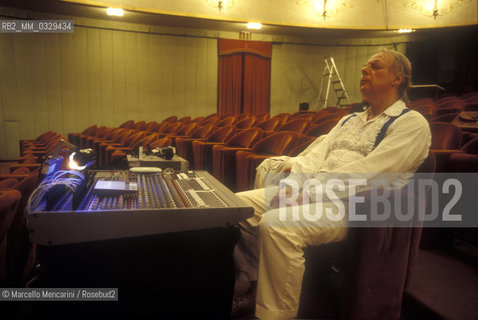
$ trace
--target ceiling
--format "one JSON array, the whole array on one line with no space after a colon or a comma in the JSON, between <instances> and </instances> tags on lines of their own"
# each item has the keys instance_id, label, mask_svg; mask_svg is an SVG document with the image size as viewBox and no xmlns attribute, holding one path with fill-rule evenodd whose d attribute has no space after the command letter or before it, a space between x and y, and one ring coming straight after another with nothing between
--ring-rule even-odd
<instances>
[{"instance_id":1,"label":"ceiling","mask_svg":"<svg viewBox=\"0 0 478 320\"><path fill-rule=\"evenodd\" d=\"M396 35L395 29L391 24L393 19L384 18L384 14L394 7L389 3L401 3L404 11L403 3L411 2L407 0L349 0L351 7L346 7L338 12L336 16L324 18L316 12L312 17L308 17L299 10L314 11L309 8L303 9L298 4L299 0L240 0L234 8L220 11L207 5L204 0L104 0L100 1L90 0L66 0L62 1L48 0L0 0L2 6L38 12L49 13L64 16L111 20L138 24L163 26L180 28L218 30L236 32L247 30L246 22L252 20L262 22L264 27L259 31L254 30L254 33L298 37L353 38L359 37L364 38L384 37ZM424 33L436 32L439 28L461 25L470 25L476 27L478 22L478 0L440 0L441 4L447 1L462 3L451 12L444 16L440 16L436 18L424 16L420 13L409 14L407 21L411 21L415 17L418 22L410 22L402 27L416 27L420 20L423 28L417 31ZM114 17L106 16L105 9L108 5L127 9L123 17ZM253 9L254 14L249 14L244 11L248 2ZM328 0L328 3L339 3L341 0ZM376 18L370 18L365 15L369 15ZM364 7L359 8L358 3ZM297 19L297 14L301 19Z\"/></svg>"}]
</instances>

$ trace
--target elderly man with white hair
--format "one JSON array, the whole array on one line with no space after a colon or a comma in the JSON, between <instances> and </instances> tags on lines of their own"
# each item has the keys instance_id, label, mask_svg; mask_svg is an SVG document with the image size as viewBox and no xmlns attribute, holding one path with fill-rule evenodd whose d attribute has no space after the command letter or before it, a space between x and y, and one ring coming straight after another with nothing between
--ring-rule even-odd
<instances>
[{"instance_id":1,"label":"elderly man with white hair","mask_svg":"<svg viewBox=\"0 0 478 320\"><path fill-rule=\"evenodd\" d=\"M303 152L296 157L284 157L264 161L258 169L267 172L276 170L290 171L290 177L322 173L328 174L339 173L410 173L416 171L427 156L431 142L431 135L428 123L422 115L406 107L407 94L411 81L411 64L405 56L395 51L384 49L371 57L361 71L360 89L369 106L365 111L345 116L338 123L327 135L318 138ZM297 315L305 263L302 248L340 241L345 238L347 231L347 219L332 219L326 214L319 214L320 218L312 220L304 218L304 214L297 214L293 224L283 220L285 212L278 209L278 195L268 197L264 188L237 193L244 201L254 208L254 216L238 224L241 231L241 236L234 253L238 281L247 281L252 284L246 296L253 296L256 287L255 315L260 319L284 319L293 318ZM309 204L299 202L295 207L287 207L285 213L323 210L328 206L325 202L320 207L317 202ZM236 297L233 306L233 312L237 312L247 300L243 297ZM285 190L269 189L288 195L293 191L287 186ZM261 184L263 176L258 174L256 180Z\"/></svg>"}]
</instances>

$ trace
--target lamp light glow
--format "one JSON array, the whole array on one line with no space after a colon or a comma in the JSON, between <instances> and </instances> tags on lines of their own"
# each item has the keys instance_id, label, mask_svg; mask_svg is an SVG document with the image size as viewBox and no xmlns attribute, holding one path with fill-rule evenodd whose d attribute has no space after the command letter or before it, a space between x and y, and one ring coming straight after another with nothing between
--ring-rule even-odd
<instances>
[{"instance_id":1,"label":"lamp light glow","mask_svg":"<svg viewBox=\"0 0 478 320\"><path fill-rule=\"evenodd\" d=\"M248 28L250 29L254 29L258 30L262 28L262 24L260 23L253 22L249 22L247 25Z\"/></svg>"},{"instance_id":2,"label":"lamp light glow","mask_svg":"<svg viewBox=\"0 0 478 320\"><path fill-rule=\"evenodd\" d=\"M120 8L114 8L111 7L107 8L107 14L111 16L120 16L120 17L124 15L124 10Z\"/></svg>"},{"instance_id":3,"label":"lamp light glow","mask_svg":"<svg viewBox=\"0 0 478 320\"><path fill-rule=\"evenodd\" d=\"M400 33L410 33L415 31L414 29L408 28L403 28L399 29L395 32Z\"/></svg>"},{"instance_id":4,"label":"lamp light glow","mask_svg":"<svg viewBox=\"0 0 478 320\"><path fill-rule=\"evenodd\" d=\"M70 154L69 159L69 165L70 169L75 170L76 170L80 171L85 169L86 167L86 165L82 166L79 166L78 162L75 159L76 152L74 152Z\"/></svg>"}]
</instances>

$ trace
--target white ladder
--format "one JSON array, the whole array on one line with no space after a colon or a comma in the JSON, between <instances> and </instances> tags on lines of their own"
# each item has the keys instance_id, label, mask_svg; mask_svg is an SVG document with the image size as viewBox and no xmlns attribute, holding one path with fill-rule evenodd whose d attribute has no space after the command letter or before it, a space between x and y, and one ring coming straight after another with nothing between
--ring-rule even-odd
<instances>
[{"instance_id":1,"label":"white ladder","mask_svg":"<svg viewBox=\"0 0 478 320\"><path fill-rule=\"evenodd\" d=\"M337 99L336 107L342 106L342 100L346 99L349 104L350 102L347 94L342 80L337 69L335 62L333 57L325 57L324 59L325 65L319 93L319 108L322 104L323 108L327 107L328 99L331 85L331 83L334 89ZM327 84L325 96L322 100L322 93L324 85L324 79L327 78Z\"/></svg>"}]
</instances>

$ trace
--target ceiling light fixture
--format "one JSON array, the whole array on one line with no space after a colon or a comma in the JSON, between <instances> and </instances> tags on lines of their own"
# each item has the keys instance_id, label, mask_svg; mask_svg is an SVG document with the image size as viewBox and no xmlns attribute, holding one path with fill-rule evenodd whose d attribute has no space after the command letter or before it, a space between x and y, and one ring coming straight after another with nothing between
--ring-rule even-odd
<instances>
[{"instance_id":1,"label":"ceiling light fixture","mask_svg":"<svg viewBox=\"0 0 478 320\"><path fill-rule=\"evenodd\" d=\"M253 22L249 22L247 25L248 29L254 29L258 30L262 28L262 24L261 23Z\"/></svg>"},{"instance_id":2,"label":"ceiling light fixture","mask_svg":"<svg viewBox=\"0 0 478 320\"><path fill-rule=\"evenodd\" d=\"M437 0L430 0L424 3L417 3L417 1L408 2L404 4L405 7L409 7L415 10L420 11L421 14L425 16L432 17L435 19L439 16L445 15L451 12L455 8L459 7L462 3L467 2L471 2L471 0L458 0L440 1L441 3Z\"/></svg>"},{"instance_id":3,"label":"ceiling light fixture","mask_svg":"<svg viewBox=\"0 0 478 320\"><path fill-rule=\"evenodd\" d=\"M114 8L111 7L107 8L107 14L111 16L120 16L120 17L124 15L124 10L120 8Z\"/></svg>"},{"instance_id":4,"label":"ceiling light fixture","mask_svg":"<svg viewBox=\"0 0 478 320\"><path fill-rule=\"evenodd\" d=\"M414 29L408 28L403 28L399 29L395 32L400 33L410 33L415 31Z\"/></svg>"},{"instance_id":5,"label":"ceiling light fixture","mask_svg":"<svg viewBox=\"0 0 478 320\"><path fill-rule=\"evenodd\" d=\"M343 1L333 0L297 0L297 5L307 7L316 12L320 12L324 20L327 17L332 17L337 15L341 11L347 8L351 8L353 6Z\"/></svg>"},{"instance_id":6,"label":"ceiling light fixture","mask_svg":"<svg viewBox=\"0 0 478 320\"><path fill-rule=\"evenodd\" d=\"M238 0L205 0L208 5L214 8L216 8L220 11L229 9L233 7Z\"/></svg>"}]
</instances>

